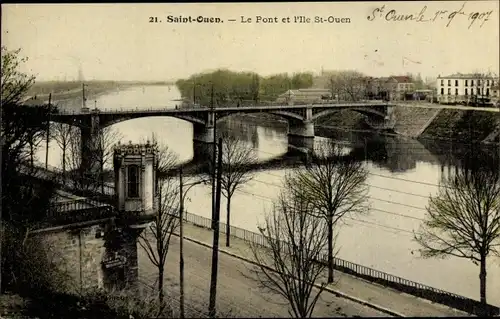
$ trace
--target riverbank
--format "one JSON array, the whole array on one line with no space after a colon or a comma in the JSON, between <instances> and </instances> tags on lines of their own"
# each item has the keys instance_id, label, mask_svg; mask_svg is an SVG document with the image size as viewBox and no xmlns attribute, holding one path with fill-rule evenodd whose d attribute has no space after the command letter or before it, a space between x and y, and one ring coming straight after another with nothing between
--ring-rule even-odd
<instances>
[{"instance_id":1,"label":"riverbank","mask_svg":"<svg viewBox=\"0 0 500 319\"><path fill-rule=\"evenodd\" d=\"M57 103L65 102L65 109L72 111L76 106L81 107L81 104L83 95L82 82L75 82L43 82L35 83L28 93L25 99L26 103L31 104L48 103L49 95L52 94L52 102ZM119 81L89 81L85 83L85 96L87 100L94 100L98 97L114 91L117 91L137 86L147 86L162 85L162 83L150 82L145 82Z\"/></svg>"},{"instance_id":2,"label":"riverbank","mask_svg":"<svg viewBox=\"0 0 500 319\"><path fill-rule=\"evenodd\" d=\"M335 258L335 272L336 284L329 286L330 292L359 303L366 304L379 310L384 309L386 313L390 309L393 315L399 314L403 316L462 316L466 314L465 309L459 310L464 305L453 305L458 308L445 306L450 300L444 301L443 297L452 298L451 294L429 287L387 274L359 265ZM252 243L265 247L266 243L262 235L232 226L231 237L231 246L220 249L221 252L251 262L255 262L250 247ZM186 213L186 222L184 232L185 237L198 243L211 247L213 233L209 228L212 220L196 215ZM226 225L220 222L221 235L221 242L224 242ZM465 298L460 297L462 303L470 301ZM435 289L435 294L430 293L430 289Z\"/></svg>"},{"instance_id":3,"label":"riverbank","mask_svg":"<svg viewBox=\"0 0 500 319\"><path fill-rule=\"evenodd\" d=\"M497 143L500 133L500 118L497 114L480 110L460 110L425 108L406 106L397 106L394 110L395 121L394 134L415 139L454 141L462 143L479 142ZM316 127L321 127L323 132L325 128L332 128L338 131L353 132L375 132L365 121L364 115L348 110L343 110L319 119L315 123ZM257 114L238 114L234 116L240 119L252 121L261 125L280 126L287 125L287 121L278 116L264 113ZM379 133L385 135L389 133Z\"/></svg>"},{"instance_id":4,"label":"riverbank","mask_svg":"<svg viewBox=\"0 0 500 319\"><path fill-rule=\"evenodd\" d=\"M456 141L460 143L475 143L484 141L491 133L495 131L500 124L499 115L490 113L491 112L477 111L449 110L442 109L439 113L425 129L419 137L429 139L431 138L441 140Z\"/></svg>"}]
</instances>

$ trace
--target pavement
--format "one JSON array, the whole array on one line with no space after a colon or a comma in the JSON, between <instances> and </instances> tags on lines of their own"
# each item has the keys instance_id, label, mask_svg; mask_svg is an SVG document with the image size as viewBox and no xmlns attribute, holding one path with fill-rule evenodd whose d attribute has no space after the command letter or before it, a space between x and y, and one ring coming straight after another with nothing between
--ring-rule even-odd
<instances>
[{"instance_id":1,"label":"pavement","mask_svg":"<svg viewBox=\"0 0 500 319\"><path fill-rule=\"evenodd\" d=\"M254 265L220 252L219 257L217 294L217 309L219 317L256 318L260 317L275 318L290 318L288 311L288 302L281 296L261 289L257 281L252 278L251 269ZM185 299L186 317L205 317L208 307L211 267L212 249L185 239L184 248L185 278ZM383 317L388 315L382 312L349 300L338 298L327 292L322 292L314 311L314 317L351 317L355 316L370 317ZM172 235L166 266L165 290L169 300L173 300L173 308L178 309L179 291L179 238ZM157 277L157 271L145 256L145 252L141 251L139 256L140 260L139 271L141 280L153 284ZM318 291L314 288L313 295Z\"/></svg>"},{"instance_id":2,"label":"pavement","mask_svg":"<svg viewBox=\"0 0 500 319\"><path fill-rule=\"evenodd\" d=\"M314 316L328 317L377 316L434 316L438 317L455 316L465 316L469 314L416 297L340 272L334 272L335 283L327 286L327 290L322 293L314 312ZM260 289L258 283L250 278L253 258L249 243L237 238L231 237L231 247L225 247L225 234L221 234L220 239L217 299L218 309L230 312L232 317L289 317L287 303L282 296L272 295ZM207 307L211 266L211 245L214 237L211 230L185 223L184 228L185 243L184 247L186 305L200 305L194 312L203 312ZM178 277L179 241L177 236L172 237L166 265L167 281L166 285L167 294L178 301ZM156 279L157 270L151 265L144 251L140 248L140 277L151 285Z\"/></svg>"}]
</instances>

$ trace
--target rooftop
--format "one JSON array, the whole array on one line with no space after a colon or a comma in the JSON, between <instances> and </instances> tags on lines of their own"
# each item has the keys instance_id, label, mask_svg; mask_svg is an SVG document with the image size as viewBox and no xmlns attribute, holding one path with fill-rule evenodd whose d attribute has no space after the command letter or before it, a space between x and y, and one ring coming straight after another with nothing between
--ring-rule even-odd
<instances>
[{"instance_id":1,"label":"rooftop","mask_svg":"<svg viewBox=\"0 0 500 319\"><path fill-rule=\"evenodd\" d=\"M399 83L408 83L412 82L412 79L408 76L391 76L390 78L394 79Z\"/></svg>"},{"instance_id":2,"label":"rooftop","mask_svg":"<svg viewBox=\"0 0 500 319\"><path fill-rule=\"evenodd\" d=\"M313 96L330 95L331 93L329 89L297 89L293 90L289 90L279 96L283 97L286 96L291 95L298 96L296 95L305 96Z\"/></svg>"},{"instance_id":3,"label":"rooftop","mask_svg":"<svg viewBox=\"0 0 500 319\"><path fill-rule=\"evenodd\" d=\"M464 74L460 73L456 73L446 76L438 76L438 79L473 79L490 78L494 78L491 76L487 76L489 75L478 73L470 73Z\"/></svg>"},{"instance_id":4,"label":"rooftop","mask_svg":"<svg viewBox=\"0 0 500 319\"><path fill-rule=\"evenodd\" d=\"M133 144L130 140L128 144L121 144L119 141L114 147L114 152L117 153L131 153L138 154L143 152L148 153L154 153L157 149L157 144L155 143L151 143L148 139L147 143Z\"/></svg>"}]
</instances>

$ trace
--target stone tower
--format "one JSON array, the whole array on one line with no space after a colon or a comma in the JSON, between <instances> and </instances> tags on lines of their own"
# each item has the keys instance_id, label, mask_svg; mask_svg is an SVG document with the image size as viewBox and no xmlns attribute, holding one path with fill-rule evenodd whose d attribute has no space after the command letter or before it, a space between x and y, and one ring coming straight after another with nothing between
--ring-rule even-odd
<instances>
[{"instance_id":1,"label":"stone tower","mask_svg":"<svg viewBox=\"0 0 500 319\"><path fill-rule=\"evenodd\" d=\"M116 202L117 213L116 222L108 227L105 233L105 255L103 259L103 283L105 288L136 289L138 277L137 240L140 234L154 218L157 211L157 181L156 176L157 160L157 145L148 143L140 144L117 145L114 150L114 163Z\"/></svg>"},{"instance_id":2,"label":"stone tower","mask_svg":"<svg viewBox=\"0 0 500 319\"><path fill-rule=\"evenodd\" d=\"M128 219L133 219L137 221L144 220L148 221L155 211L157 198L156 193L156 186L157 148L156 144L150 144L148 140L147 144L134 144L122 145L118 144L115 148L114 153L115 187L116 191L118 212Z\"/></svg>"}]
</instances>

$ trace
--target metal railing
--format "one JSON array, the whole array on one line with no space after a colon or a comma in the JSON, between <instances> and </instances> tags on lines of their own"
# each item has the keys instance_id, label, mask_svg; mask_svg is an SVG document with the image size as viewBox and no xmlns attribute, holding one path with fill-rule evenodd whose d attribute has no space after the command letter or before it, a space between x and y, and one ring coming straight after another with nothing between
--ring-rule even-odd
<instances>
[{"instance_id":1,"label":"metal railing","mask_svg":"<svg viewBox=\"0 0 500 319\"><path fill-rule=\"evenodd\" d=\"M478 313L482 306L480 302L463 296L416 282L397 276L393 275L368 267L335 257L333 260L335 269L343 272L349 274L389 287L435 302L449 306L470 313ZM250 231L234 226L230 226L231 236L265 247L269 247L268 240L261 234ZM185 212L184 215L186 221L200 227L211 228L212 220L209 218ZM500 308L492 305L488 305L488 310L490 314L500 314ZM221 222L219 227L221 233L226 234L226 224ZM326 263L328 259L327 254L322 254L318 261Z\"/></svg>"},{"instance_id":2,"label":"metal railing","mask_svg":"<svg viewBox=\"0 0 500 319\"><path fill-rule=\"evenodd\" d=\"M89 221L113 217L113 206L99 202L91 199L83 198L83 199L54 203L50 206L46 217L46 221L52 224L63 224Z\"/></svg>"},{"instance_id":3,"label":"metal railing","mask_svg":"<svg viewBox=\"0 0 500 319\"><path fill-rule=\"evenodd\" d=\"M481 306L480 302L475 300L436 288L393 275L368 267L334 257L334 268L340 271L374 282L420 297L471 313L477 313ZM230 226L230 231L232 236L264 247L269 247L268 241L262 234L253 232L239 227ZM185 221L201 227L210 229L212 224L212 220L202 216L185 212L184 217ZM488 312L495 314L500 313L499 307L488 305ZM226 223L220 223L220 233L226 234ZM328 259L326 254L322 254L318 261L326 263ZM114 194L114 187L106 185L110 191ZM102 190L99 184L98 191Z\"/></svg>"},{"instance_id":4,"label":"metal railing","mask_svg":"<svg viewBox=\"0 0 500 319\"><path fill-rule=\"evenodd\" d=\"M271 102L262 102L250 104L245 103L238 106L238 103L232 102L225 105L220 105L213 109L207 106L191 107L185 107L179 106L176 108L169 107L149 108L117 108L113 109L103 108L95 109L88 112L84 112L80 110L59 110L53 115L77 115L97 113L98 114L122 114L155 113L166 112L174 114L177 113L207 111L223 111L230 108L246 109L259 108L273 109L290 108L321 107L325 107L329 106L336 107L359 107L382 106L388 105L389 104L382 101L335 101L330 100L326 101L316 101L308 103L301 102L299 103Z\"/></svg>"}]
</instances>

